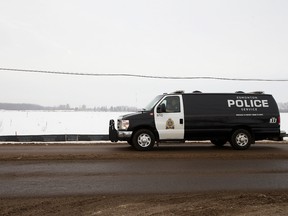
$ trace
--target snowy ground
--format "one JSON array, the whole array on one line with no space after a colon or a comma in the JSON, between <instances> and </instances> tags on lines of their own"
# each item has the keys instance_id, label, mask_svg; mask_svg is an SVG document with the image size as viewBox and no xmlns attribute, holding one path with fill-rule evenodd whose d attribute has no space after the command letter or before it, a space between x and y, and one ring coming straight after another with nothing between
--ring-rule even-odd
<instances>
[{"instance_id":1,"label":"snowy ground","mask_svg":"<svg viewBox=\"0 0 288 216\"><path fill-rule=\"evenodd\" d=\"M57 134L108 134L109 120L112 119L117 119L119 115L125 114L126 113L112 112L93 112L59 111L5 111L1 110L0 113L0 135L34 135Z\"/></svg>"},{"instance_id":2,"label":"snowy ground","mask_svg":"<svg viewBox=\"0 0 288 216\"><path fill-rule=\"evenodd\" d=\"M108 134L109 119L113 119L116 120L119 116L126 113L114 112L90 112L68 111L8 111L0 110L0 135L34 135L57 134ZM281 113L281 130L288 132L288 113Z\"/></svg>"}]
</instances>

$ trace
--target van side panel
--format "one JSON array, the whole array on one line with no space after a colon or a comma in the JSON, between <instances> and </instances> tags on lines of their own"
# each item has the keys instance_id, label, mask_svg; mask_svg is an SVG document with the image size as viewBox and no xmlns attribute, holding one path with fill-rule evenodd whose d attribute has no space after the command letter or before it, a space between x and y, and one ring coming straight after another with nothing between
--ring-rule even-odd
<instances>
[{"instance_id":1,"label":"van side panel","mask_svg":"<svg viewBox=\"0 0 288 216\"><path fill-rule=\"evenodd\" d=\"M277 105L274 99L271 95L259 94L201 94L183 94L185 127L185 134L184 136L186 140L198 140L218 138L229 138L233 130L237 128L245 128L250 130L256 139L272 138L278 136L280 132L280 126L277 121L279 114Z\"/></svg>"}]
</instances>

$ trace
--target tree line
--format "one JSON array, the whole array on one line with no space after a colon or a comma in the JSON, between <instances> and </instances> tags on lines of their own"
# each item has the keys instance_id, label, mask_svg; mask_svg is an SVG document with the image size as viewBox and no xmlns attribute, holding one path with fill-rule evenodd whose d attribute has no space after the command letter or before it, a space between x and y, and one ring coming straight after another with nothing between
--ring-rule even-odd
<instances>
[{"instance_id":1,"label":"tree line","mask_svg":"<svg viewBox=\"0 0 288 216\"><path fill-rule=\"evenodd\" d=\"M70 107L70 105L69 104L56 106L51 107L49 106L43 106L35 104L19 103L0 103L0 110L36 110L58 111L60 110L71 111L88 111L107 112L133 112L138 110L138 108L137 107L129 106L103 106L87 107L86 105L82 105L78 107Z\"/></svg>"},{"instance_id":2,"label":"tree line","mask_svg":"<svg viewBox=\"0 0 288 216\"><path fill-rule=\"evenodd\" d=\"M139 110L137 107L129 106L103 106L87 107L86 105L82 105L78 107L70 107L70 105L69 104L56 106L52 107L38 105L36 104L16 103L0 103L0 110L44 110L55 111L59 110L76 111L87 111L108 112L133 112ZM282 112L288 112L288 102L284 103L278 103L279 111Z\"/></svg>"}]
</instances>

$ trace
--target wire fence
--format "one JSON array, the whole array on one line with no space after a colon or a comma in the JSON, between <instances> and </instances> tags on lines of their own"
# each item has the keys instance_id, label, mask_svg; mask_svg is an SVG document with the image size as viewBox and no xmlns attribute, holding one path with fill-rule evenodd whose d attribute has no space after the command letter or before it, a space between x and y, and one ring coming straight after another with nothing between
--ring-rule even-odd
<instances>
[{"instance_id":1,"label":"wire fence","mask_svg":"<svg viewBox=\"0 0 288 216\"><path fill-rule=\"evenodd\" d=\"M37 73L46 74L59 75L80 76L111 77L132 77L139 78L156 79L160 79L181 80L200 80L198 79L207 80L214 80L235 81L244 81L263 82L287 82L288 80L288 79L275 79L253 78L230 78L226 77L204 76L167 76L145 75L140 74L122 73L89 73L67 72L59 71L39 70L21 69L11 68L0 68L0 71L20 72L25 73Z\"/></svg>"}]
</instances>

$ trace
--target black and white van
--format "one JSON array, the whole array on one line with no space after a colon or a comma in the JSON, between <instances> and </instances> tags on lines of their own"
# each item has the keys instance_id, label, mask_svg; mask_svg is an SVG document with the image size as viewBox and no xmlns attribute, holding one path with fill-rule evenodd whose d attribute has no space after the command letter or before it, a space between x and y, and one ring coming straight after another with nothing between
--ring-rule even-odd
<instances>
[{"instance_id":1,"label":"black and white van","mask_svg":"<svg viewBox=\"0 0 288 216\"><path fill-rule=\"evenodd\" d=\"M110 120L109 127L109 139L113 142L122 141L126 141L132 146L139 150L151 150L156 142L171 141L200 140L209 140L217 146L221 146L230 141L232 148L243 150L249 148L256 140L271 139L277 140L280 136L280 117L278 107L272 95L261 93L263 92L245 93L241 92L233 93L202 93L198 91L191 93L179 92L168 94L159 95L141 111L118 117L116 131L114 120Z\"/></svg>"}]
</instances>

